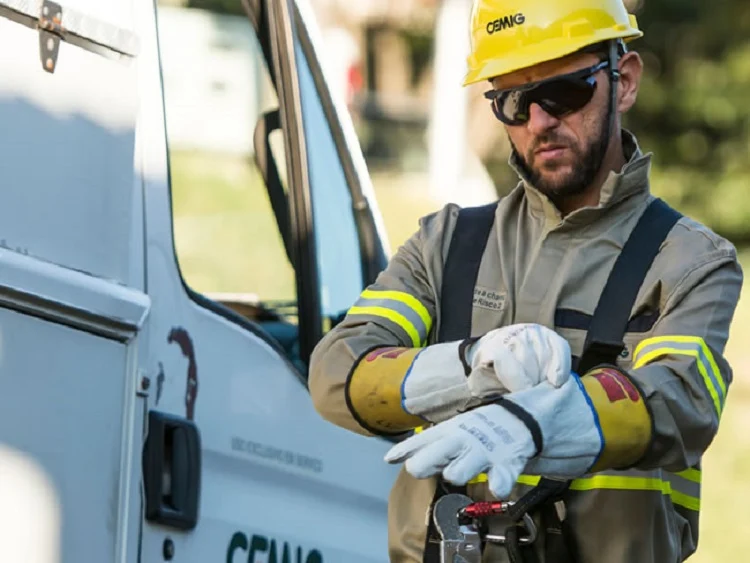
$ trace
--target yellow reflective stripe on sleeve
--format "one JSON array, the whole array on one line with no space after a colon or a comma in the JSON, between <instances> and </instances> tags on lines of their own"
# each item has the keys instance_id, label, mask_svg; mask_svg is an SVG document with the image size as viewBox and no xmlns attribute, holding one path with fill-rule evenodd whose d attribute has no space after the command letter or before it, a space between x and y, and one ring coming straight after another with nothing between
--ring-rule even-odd
<instances>
[{"instance_id":1,"label":"yellow reflective stripe on sleeve","mask_svg":"<svg viewBox=\"0 0 750 563\"><path fill-rule=\"evenodd\" d=\"M388 290L373 290L367 289L362 292L361 297L365 299L390 299L395 301L399 301L407 305L415 311L429 331L431 326L432 320L428 311L422 303L412 295L408 293Z\"/></svg>"},{"instance_id":2,"label":"yellow reflective stripe on sleeve","mask_svg":"<svg viewBox=\"0 0 750 563\"><path fill-rule=\"evenodd\" d=\"M521 474L516 482L523 485L534 486L538 484L540 477L532 475L525 475ZM467 483L470 485L488 482L488 477L486 473L481 473Z\"/></svg>"},{"instance_id":3,"label":"yellow reflective stripe on sleeve","mask_svg":"<svg viewBox=\"0 0 750 563\"><path fill-rule=\"evenodd\" d=\"M530 486L535 486L539 483L540 477L531 475L522 475L518 478L517 483ZM486 474L482 474L481 476L484 476L486 481Z\"/></svg>"},{"instance_id":4,"label":"yellow reflective stripe on sleeve","mask_svg":"<svg viewBox=\"0 0 750 563\"><path fill-rule=\"evenodd\" d=\"M418 347L426 343L432 324L432 320L426 307L414 296L404 292L389 290L376 290L368 289L363 291L358 300L348 311L346 315L353 316L360 315L387 319L403 330L408 336L413 346Z\"/></svg>"},{"instance_id":5,"label":"yellow reflective stripe on sleeve","mask_svg":"<svg viewBox=\"0 0 750 563\"><path fill-rule=\"evenodd\" d=\"M698 370L702 377L714 404L718 417L722 414L724 400L726 396L726 385L710 349L702 337L676 335L674 336L660 336L643 340L636 348L634 355L633 369L637 369L647 365L658 358L667 355L681 355L695 358Z\"/></svg>"},{"instance_id":6,"label":"yellow reflective stripe on sleeve","mask_svg":"<svg viewBox=\"0 0 750 563\"><path fill-rule=\"evenodd\" d=\"M685 479L691 481L695 483L701 483L701 471L697 469L693 468L688 469L674 474Z\"/></svg>"},{"instance_id":7,"label":"yellow reflective stripe on sleeve","mask_svg":"<svg viewBox=\"0 0 750 563\"><path fill-rule=\"evenodd\" d=\"M700 510L700 499L692 497L675 490L671 490L669 493L673 504L680 506L689 510L698 511Z\"/></svg>"},{"instance_id":8,"label":"yellow reflective stripe on sleeve","mask_svg":"<svg viewBox=\"0 0 750 563\"><path fill-rule=\"evenodd\" d=\"M421 343L420 335L412 323L405 317L401 314L391 309L384 307L362 307L354 306L348 310L348 315L368 315L379 316L387 319L396 324L404 330L410 338L414 347L419 347Z\"/></svg>"}]
</instances>

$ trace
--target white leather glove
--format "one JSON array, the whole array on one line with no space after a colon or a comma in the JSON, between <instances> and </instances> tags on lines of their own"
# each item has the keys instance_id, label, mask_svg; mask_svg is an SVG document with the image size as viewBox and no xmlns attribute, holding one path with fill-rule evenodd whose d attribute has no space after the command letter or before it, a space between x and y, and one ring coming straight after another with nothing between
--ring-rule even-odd
<instances>
[{"instance_id":1,"label":"white leather glove","mask_svg":"<svg viewBox=\"0 0 750 563\"><path fill-rule=\"evenodd\" d=\"M456 485L463 485L482 472L487 472L489 489L499 498L507 498L524 469L537 454L543 454L537 460L542 463L545 475L569 479L583 475L593 466L603 448L603 439L594 408L578 377L573 374L559 389L546 381L534 387L507 395L496 403L483 406L459 415L413 436L391 448L384 458L389 463L405 462L406 470L416 478L424 478L441 473L446 480Z\"/></svg>"},{"instance_id":2,"label":"white leather glove","mask_svg":"<svg viewBox=\"0 0 750 563\"><path fill-rule=\"evenodd\" d=\"M546 380L555 387L559 387L567 381L571 372L571 352L568 342L554 331L542 325L529 323L522 323L501 328L490 331L469 348L467 358L473 370L469 378L469 389L473 397L485 397L492 394L503 394L533 387Z\"/></svg>"},{"instance_id":3,"label":"white leather glove","mask_svg":"<svg viewBox=\"0 0 750 563\"><path fill-rule=\"evenodd\" d=\"M431 422L440 422L455 415L468 405L471 399L503 394L532 387L546 380L557 388L570 377L571 365L570 349L566 340L552 330L538 324L526 323L494 329L477 340L436 344L424 349L415 360L402 386L402 402L405 411L422 417Z\"/></svg>"},{"instance_id":4,"label":"white leather glove","mask_svg":"<svg viewBox=\"0 0 750 563\"><path fill-rule=\"evenodd\" d=\"M551 330L541 325L528 323L508 326L492 330L478 340L469 340L431 345L420 352L413 362L402 384L402 407L405 412L419 416L430 422L442 422L463 411L471 402L473 398L499 395L528 388L546 380L557 388L570 377L571 363L570 349L566 340Z\"/></svg>"}]
</instances>

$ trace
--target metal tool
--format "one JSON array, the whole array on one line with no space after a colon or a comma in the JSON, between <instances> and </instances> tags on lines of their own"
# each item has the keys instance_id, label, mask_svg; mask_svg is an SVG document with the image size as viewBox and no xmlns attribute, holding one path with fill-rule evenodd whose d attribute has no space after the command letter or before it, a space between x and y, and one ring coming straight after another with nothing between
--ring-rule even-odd
<instances>
[{"instance_id":1,"label":"metal tool","mask_svg":"<svg viewBox=\"0 0 750 563\"><path fill-rule=\"evenodd\" d=\"M514 505L512 501L475 502L469 497L459 494L448 494L439 498L433 509L433 520L441 539L440 546L441 563L481 563L482 553L482 542L505 544L507 539L504 535L490 534L481 535L478 525L479 520L496 515L508 514ZM537 538L537 528L532 518L524 513L519 524L525 528L527 533L519 538L519 544L532 544Z\"/></svg>"},{"instance_id":2,"label":"metal tool","mask_svg":"<svg viewBox=\"0 0 750 563\"><path fill-rule=\"evenodd\" d=\"M472 524L467 525L459 523L459 514L461 510L473 503L472 499L464 495L456 494L448 494L439 498L434 507L433 512L434 523L441 539L440 559L441 563L481 563L481 540L478 532Z\"/></svg>"},{"instance_id":3,"label":"metal tool","mask_svg":"<svg viewBox=\"0 0 750 563\"><path fill-rule=\"evenodd\" d=\"M474 502L466 506L459 510L458 517L459 522L464 524L495 515L508 514L512 513L512 509L515 504L513 501L488 501L486 502ZM526 535L518 537L519 544L524 545L530 544L534 542L538 534L537 528L532 518L528 513L524 513L521 518L522 524L526 531ZM482 538L485 542L501 544L506 544L506 539L504 535L499 535L487 534Z\"/></svg>"}]
</instances>

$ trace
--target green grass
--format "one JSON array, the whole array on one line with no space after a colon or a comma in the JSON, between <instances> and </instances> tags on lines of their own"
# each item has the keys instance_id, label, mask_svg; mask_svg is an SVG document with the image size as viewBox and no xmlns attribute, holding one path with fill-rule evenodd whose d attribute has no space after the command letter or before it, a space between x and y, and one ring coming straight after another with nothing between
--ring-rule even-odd
<instances>
[{"instance_id":1,"label":"green grass","mask_svg":"<svg viewBox=\"0 0 750 563\"><path fill-rule=\"evenodd\" d=\"M256 293L265 300L295 299L294 272L288 262L263 182L256 169L244 160L235 157L183 152L173 152L172 157L172 186L176 249L184 279L194 290L205 292Z\"/></svg>"},{"instance_id":2,"label":"green grass","mask_svg":"<svg viewBox=\"0 0 750 563\"><path fill-rule=\"evenodd\" d=\"M218 291L255 293L264 299L288 299L294 296L294 275L287 262L262 181L248 163L235 158L176 152L172 154L173 190L177 254L186 280L195 290L206 292ZM735 373L718 435L704 459L700 548L690 563L741 562L750 551L750 535L742 532L750 529L750 487L745 479L750 472L750 386L746 375L750 370L750 296L742 295L726 352ZM394 251L417 229L419 217L438 208L438 204L427 199L420 188L423 179L381 175L373 179L391 246ZM740 258L747 269L750 264L750 250Z\"/></svg>"},{"instance_id":3,"label":"green grass","mask_svg":"<svg viewBox=\"0 0 750 563\"><path fill-rule=\"evenodd\" d=\"M186 281L193 289L203 292L256 292L263 300L295 298L294 273L287 260L263 181L253 164L237 157L193 152L173 151L171 155L172 190L174 210L175 242L181 269ZM387 210L384 215L390 245L394 250L418 229L418 217L437 209L437 205L428 201L419 190L416 183L403 178L384 175L379 178L378 203Z\"/></svg>"}]
</instances>

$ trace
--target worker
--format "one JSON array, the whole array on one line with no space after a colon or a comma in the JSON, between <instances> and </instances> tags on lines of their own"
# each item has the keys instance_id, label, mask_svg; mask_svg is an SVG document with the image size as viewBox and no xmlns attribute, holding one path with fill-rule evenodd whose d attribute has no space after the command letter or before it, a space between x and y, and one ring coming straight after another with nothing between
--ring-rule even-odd
<instances>
[{"instance_id":1,"label":"worker","mask_svg":"<svg viewBox=\"0 0 750 563\"><path fill-rule=\"evenodd\" d=\"M650 154L642 151L634 134L622 126L622 116L635 104L643 71L642 59L629 45L643 33L620 0L475 0L471 21L472 44L465 84L487 83L488 114L501 122L513 147L509 162L520 182L509 194L488 206L462 209L451 203L421 219L418 230L404 243L339 324L320 341L311 358L309 385L315 408L327 421L361 435L390 437L395 442L383 462L402 464L389 499L389 555L393 563L435 562L430 512L439 495L457 488L475 500L519 500L549 479L567 487L531 515L540 523L553 505L559 527L542 526L526 551L543 563L657 563L684 561L698 548L701 460L717 432L733 373L723 353L743 280L734 245L700 223L677 212L650 193ZM511 561L509 547L488 541L483 547L483 563ZM486 521L489 534L509 529L500 517ZM601 334L616 331L613 343Z\"/></svg>"}]
</instances>

